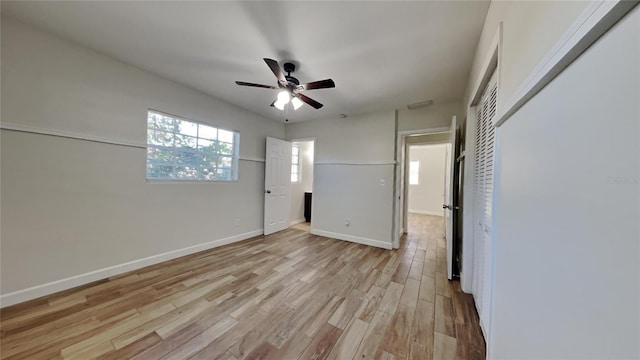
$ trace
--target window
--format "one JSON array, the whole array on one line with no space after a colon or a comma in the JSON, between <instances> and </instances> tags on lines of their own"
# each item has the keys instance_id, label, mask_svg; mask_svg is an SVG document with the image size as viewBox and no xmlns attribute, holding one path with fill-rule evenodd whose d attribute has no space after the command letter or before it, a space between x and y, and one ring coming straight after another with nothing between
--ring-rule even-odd
<instances>
[{"instance_id":1,"label":"window","mask_svg":"<svg viewBox=\"0 0 640 360\"><path fill-rule=\"evenodd\" d=\"M298 146L294 145L292 147L292 159L291 178L291 182L293 183L297 183L301 181L300 170L300 150Z\"/></svg>"},{"instance_id":2,"label":"window","mask_svg":"<svg viewBox=\"0 0 640 360\"><path fill-rule=\"evenodd\" d=\"M419 183L419 161L410 161L409 170L409 184L412 185L418 185Z\"/></svg>"},{"instance_id":3,"label":"window","mask_svg":"<svg viewBox=\"0 0 640 360\"><path fill-rule=\"evenodd\" d=\"M148 111L147 144L147 162L146 175L147 179L168 179L175 180L208 181L218 180L225 181L237 180L239 132L224 130L153 111Z\"/></svg>"}]
</instances>

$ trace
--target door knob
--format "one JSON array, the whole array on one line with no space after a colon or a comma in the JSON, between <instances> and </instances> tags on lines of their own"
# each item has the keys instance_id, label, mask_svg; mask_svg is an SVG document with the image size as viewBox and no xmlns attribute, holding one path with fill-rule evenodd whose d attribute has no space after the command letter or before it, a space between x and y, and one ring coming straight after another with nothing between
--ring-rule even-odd
<instances>
[{"instance_id":1,"label":"door knob","mask_svg":"<svg viewBox=\"0 0 640 360\"><path fill-rule=\"evenodd\" d=\"M266 190L265 193L270 194L271 192L271 190Z\"/></svg>"},{"instance_id":2,"label":"door knob","mask_svg":"<svg viewBox=\"0 0 640 360\"><path fill-rule=\"evenodd\" d=\"M445 209L451 209L451 207L449 205L445 204L443 204L442 208Z\"/></svg>"}]
</instances>

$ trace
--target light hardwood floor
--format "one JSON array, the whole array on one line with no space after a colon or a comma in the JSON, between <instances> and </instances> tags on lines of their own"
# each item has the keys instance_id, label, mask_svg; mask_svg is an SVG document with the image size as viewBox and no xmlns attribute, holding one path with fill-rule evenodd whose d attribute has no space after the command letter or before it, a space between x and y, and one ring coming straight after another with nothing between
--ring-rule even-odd
<instances>
[{"instance_id":1,"label":"light hardwood floor","mask_svg":"<svg viewBox=\"0 0 640 360\"><path fill-rule=\"evenodd\" d=\"M391 251L315 236L301 230L291 229L265 237L259 237L192 255L3 309L1 313L1 359L293 359L484 359L484 342L471 296L460 292L458 282L448 282L445 272L445 243L442 238L442 218L411 213L409 235L403 238L400 249Z\"/></svg>"}]
</instances>

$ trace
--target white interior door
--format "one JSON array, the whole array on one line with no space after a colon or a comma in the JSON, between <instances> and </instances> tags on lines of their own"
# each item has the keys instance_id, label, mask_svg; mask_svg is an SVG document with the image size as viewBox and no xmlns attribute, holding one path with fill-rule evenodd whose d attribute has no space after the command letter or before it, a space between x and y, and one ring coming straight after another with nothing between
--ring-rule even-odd
<instances>
[{"instance_id":1,"label":"white interior door","mask_svg":"<svg viewBox=\"0 0 640 360\"><path fill-rule=\"evenodd\" d=\"M447 248L447 271L448 279L452 279L453 259L453 217L456 215L455 208L457 204L454 203L453 190L455 185L456 187L454 176L456 161L455 154L456 156L456 139L457 121L456 116L453 116L451 125L450 136L450 142L448 151L447 166L448 175L445 187L445 199L446 203L444 204L445 232Z\"/></svg>"},{"instance_id":2,"label":"white interior door","mask_svg":"<svg viewBox=\"0 0 640 360\"><path fill-rule=\"evenodd\" d=\"M289 224L291 201L291 168L292 144L283 140L267 137L266 142L265 177L264 229L264 234L267 235L288 228Z\"/></svg>"}]
</instances>

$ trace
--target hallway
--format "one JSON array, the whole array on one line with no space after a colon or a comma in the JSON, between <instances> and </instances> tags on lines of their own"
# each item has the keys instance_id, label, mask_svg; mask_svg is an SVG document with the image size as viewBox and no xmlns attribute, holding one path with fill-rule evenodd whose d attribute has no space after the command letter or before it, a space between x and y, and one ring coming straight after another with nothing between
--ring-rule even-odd
<instances>
[{"instance_id":1,"label":"hallway","mask_svg":"<svg viewBox=\"0 0 640 360\"><path fill-rule=\"evenodd\" d=\"M427 333L427 350L433 341L434 354L433 359L485 359L485 345L472 295L461 292L459 280L448 281L446 274L446 244L443 217L428 215L409 213L408 220L408 233L401 238L402 261L395 274L402 275L408 267L408 280L421 278L420 293L416 308L415 316L426 322L429 329L433 328L433 334ZM431 354L427 352L427 358L432 359ZM417 337L413 334L412 339Z\"/></svg>"}]
</instances>

